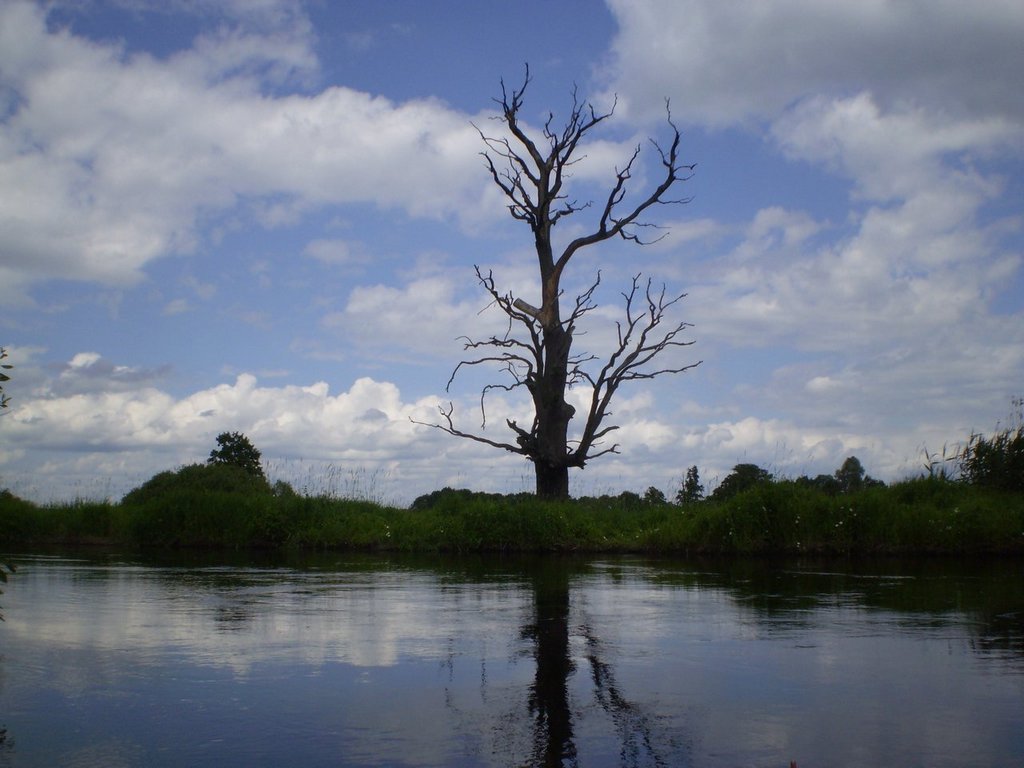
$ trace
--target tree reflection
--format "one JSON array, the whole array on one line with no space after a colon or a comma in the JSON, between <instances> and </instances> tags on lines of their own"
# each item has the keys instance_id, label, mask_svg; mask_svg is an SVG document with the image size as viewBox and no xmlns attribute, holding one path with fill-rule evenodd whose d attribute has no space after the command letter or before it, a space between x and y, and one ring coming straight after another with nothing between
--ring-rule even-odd
<instances>
[{"instance_id":1,"label":"tree reflection","mask_svg":"<svg viewBox=\"0 0 1024 768\"><path fill-rule=\"evenodd\" d=\"M531 764L549 768L578 765L578 754L574 729L575 722L569 694L570 679L577 668L571 657L570 609L571 605L571 571L568 562L560 559L550 559L538 563L531 580L534 602L532 621L523 627L522 636L533 642L535 676L529 690L528 706L533 722L533 754ZM606 661L601 642L589 625L584 623L575 628L582 636L595 698L601 710L612 719L620 746L620 761L623 766L668 765L655 749L648 719L640 707L626 698L617 682L613 666Z\"/></svg>"},{"instance_id":2,"label":"tree reflection","mask_svg":"<svg viewBox=\"0 0 1024 768\"><path fill-rule=\"evenodd\" d=\"M535 610L532 622L523 628L523 636L533 641L536 666L534 681L530 688L529 709L534 721L534 764L546 766L563 766L566 760L575 765L576 749L573 738L573 725L568 692L569 677L574 670L569 648L570 581L568 568L561 561L543 563L534 573L532 582Z\"/></svg>"},{"instance_id":3,"label":"tree reflection","mask_svg":"<svg viewBox=\"0 0 1024 768\"><path fill-rule=\"evenodd\" d=\"M650 726L647 718L642 709L624 697L615 678L613 668L601 659L599 640L584 626L584 632L587 644L587 657L590 667L596 695L601 708L613 719L621 746L622 765L640 765L644 757L648 756L653 766L667 765L654 748Z\"/></svg>"}]
</instances>

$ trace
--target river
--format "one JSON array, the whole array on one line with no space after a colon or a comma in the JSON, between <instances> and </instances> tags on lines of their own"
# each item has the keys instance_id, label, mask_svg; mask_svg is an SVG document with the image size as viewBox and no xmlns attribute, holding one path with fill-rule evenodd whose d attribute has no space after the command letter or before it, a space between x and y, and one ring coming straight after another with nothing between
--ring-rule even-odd
<instances>
[{"instance_id":1,"label":"river","mask_svg":"<svg viewBox=\"0 0 1024 768\"><path fill-rule=\"evenodd\" d=\"M570 558L418 558L325 554L286 560L245 556L66 554L9 556L19 567L0 598L6 622L0 624L0 767L267 766L780 766L1024 766L1024 569L1020 560L833 561L659 560L626 557Z\"/></svg>"}]
</instances>

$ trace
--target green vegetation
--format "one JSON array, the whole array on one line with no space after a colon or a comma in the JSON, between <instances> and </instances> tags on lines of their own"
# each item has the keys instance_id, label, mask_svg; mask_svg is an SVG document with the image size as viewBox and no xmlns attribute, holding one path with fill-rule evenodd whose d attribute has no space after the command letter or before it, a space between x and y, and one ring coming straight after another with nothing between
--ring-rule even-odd
<instances>
[{"instance_id":1,"label":"green vegetation","mask_svg":"<svg viewBox=\"0 0 1024 768\"><path fill-rule=\"evenodd\" d=\"M1015 412L1012 425L999 430L989 438L977 433L971 435L967 444L956 457L960 476L964 481L974 485L1024 494L1024 398L1018 398L1013 401Z\"/></svg>"},{"instance_id":2,"label":"green vegetation","mask_svg":"<svg viewBox=\"0 0 1024 768\"><path fill-rule=\"evenodd\" d=\"M704 499L704 488L700 481L698 467L694 465L688 468L688 469L683 483L676 495L676 503L683 505L694 504Z\"/></svg>"},{"instance_id":3,"label":"green vegetation","mask_svg":"<svg viewBox=\"0 0 1024 768\"><path fill-rule=\"evenodd\" d=\"M859 461L851 456L834 475L778 481L756 465L740 464L706 500L694 466L673 504L659 490L571 500L541 500L530 494L504 495L445 489L420 497L407 509L329 495L303 495L281 480L273 484L237 462L213 461L158 474L117 502L82 502L41 506L0 491L0 546L111 543L119 546L386 550L431 552L532 551L777 554L988 553L1024 553L1024 491L993 479L992 471L966 473L958 480L934 474L886 486L865 476ZM1004 437L973 437L961 457L965 465L1008 466L1020 450L1020 429Z\"/></svg>"},{"instance_id":4,"label":"green vegetation","mask_svg":"<svg viewBox=\"0 0 1024 768\"><path fill-rule=\"evenodd\" d=\"M216 441L219 447L211 451L207 463L237 467L253 477L260 479L266 479L261 463L261 453L253 445L245 435L237 432L225 433L217 436Z\"/></svg>"},{"instance_id":5,"label":"green vegetation","mask_svg":"<svg viewBox=\"0 0 1024 768\"><path fill-rule=\"evenodd\" d=\"M771 474L754 464L745 463L736 465L730 474L725 477L711 495L711 501L722 501L732 498L745 491L771 482L773 478Z\"/></svg>"},{"instance_id":6,"label":"green vegetation","mask_svg":"<svg viewBox=\"0 0 1024 768\"><path fill-rule=\"evenodd\" d=\"M39 507L5 492L0 495L0 545L109 542L127 546L393 550L412 551L587 551L730 553L779 553L1024 552L1024 496L1020 494L928 477L836 496L798 481L763 482L727 498L677 505L627 492L618 496L546 502L529 495L505 496L447 489L419 498L410 509L399 509L366 501L297 495L286 483L259 483L235 467L193 464L174 473L162 473L126 496L122 503L88 502Z\"/></svg>"}]
</instances>

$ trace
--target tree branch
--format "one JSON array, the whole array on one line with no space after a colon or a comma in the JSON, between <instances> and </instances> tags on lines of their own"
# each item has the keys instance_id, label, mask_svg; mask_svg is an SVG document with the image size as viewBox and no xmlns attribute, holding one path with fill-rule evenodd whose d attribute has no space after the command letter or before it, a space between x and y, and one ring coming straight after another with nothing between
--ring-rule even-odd
<instances>
[{"instance_id":1,"label":"tree branch","mask_svg":"<svg viewBox=\"0 0 1024 768\"><path fill-rule=\"evenodd\" d=\"M446 424L439 424L419 421L410 417L412 423L440 430L450 435L471 440L522 455L529 455L522 447L491 440L475 434L464 432L454 427L452 416L455 406L450 402L447 409L439 405L439 411ZM510 422L511 427L516 422Z\"/></svg>"},{"instance_id":2,"label":"tree branch","mask_svg":"<svg viewBox=\"0 0 1024 768\"><path fill-rule=\"evenodd\" d=\"M608 195L600 217L598 228L590 234L576 238L565 249L557 262L556 269L562 270L575 253L580 249L617 236L642 245L657 241L642 241L635 229L652 225L637 221L646 210L657 204L686 204L691 198L663 199L669 190L678 182L688 181L692 176L696 166L681 164L679 157L681 134L672 119L669 105L666 100L667 121L673 134L667 151L654 139L650 140L660 157L663 173L662 181L648 196L623 215L616 212L625 197L627 184L631 177L633 166L640 154L640 145L636 147L625 167L616 171L615 183Z\"/></svg>"},{"instance_id":3,"label":"tree branch","mask_svg":"<svg viewBox=\"0 0 1024 768\"><path fill-rule=\"evenodd\" d=\"M656 295L652 291L652 281L648 279L644 294L646 309L640 312L635 311L641 275L635 275L629 292L624 292L626 318L625 323L617 323L618 345L596 377L581 374L592 386L592 395L582 436L575 452L580 466L589 458L594 458L602 453L591 453L591 449L601 438L615 427L600 428L603 421L609 414L608 408L617 389L623 382L654 378L661 375L681 373L696 367L703 361L677 366L670 366L654 370L643 370L645 366L666 349L691 346L694 342L678 340L678 335L693 325L681 321L663 334L652 337L663 321L666 311L683 299L686 293L668 299L665 287ZM614 452L614 447L604 452Z\"/></svg>"}]
</instances>

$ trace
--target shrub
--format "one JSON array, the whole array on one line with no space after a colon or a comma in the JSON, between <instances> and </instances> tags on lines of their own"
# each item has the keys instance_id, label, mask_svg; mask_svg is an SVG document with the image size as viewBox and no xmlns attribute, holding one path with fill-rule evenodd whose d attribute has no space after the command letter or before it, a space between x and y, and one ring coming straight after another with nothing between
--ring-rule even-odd
<instances>
[{"instance_id":1,"label":"shrub","mask_svg":"<svg viewBox=\"0 0 1024 768\"><path fill-rule=\"evenodd\" d=\"M0 490L0 543L14 542L31 540L43 533L41 529L41 517L39 508L34 504L20 498L8 490Z\"/></svg>"},{"instance_id":2,"label":"shrub","mask_svg":"<svg viewBox=\"0 0 1024 768\"><path fill-rule=\"evenodd\" d=\"M187 465L175 471L168 471L157 474L142 485L126 494L122 503L131 506L138 505L173 494L184 492L195 493L215 492L241 494L259 494L272 492L271 486L261 477L254 476L241 467L224 463L212 463L203 465L197 464Z\"/></svg>"},{"instance_id":3,"label":"shrub","mask_svg":"<svg viewBox=\"0 0 1024 768\"><path fill-rule=\"evenodd\" d=\"M254 476L241 467L224 463L213 463L204 465L188 465L174 472L162 472L127 494L121 503L131 518L131 536L145 545L219 545L236 546L279 543L284 528L272 513L275 501L273 490L264 478Z\"/></svg>"}]
</instances>

